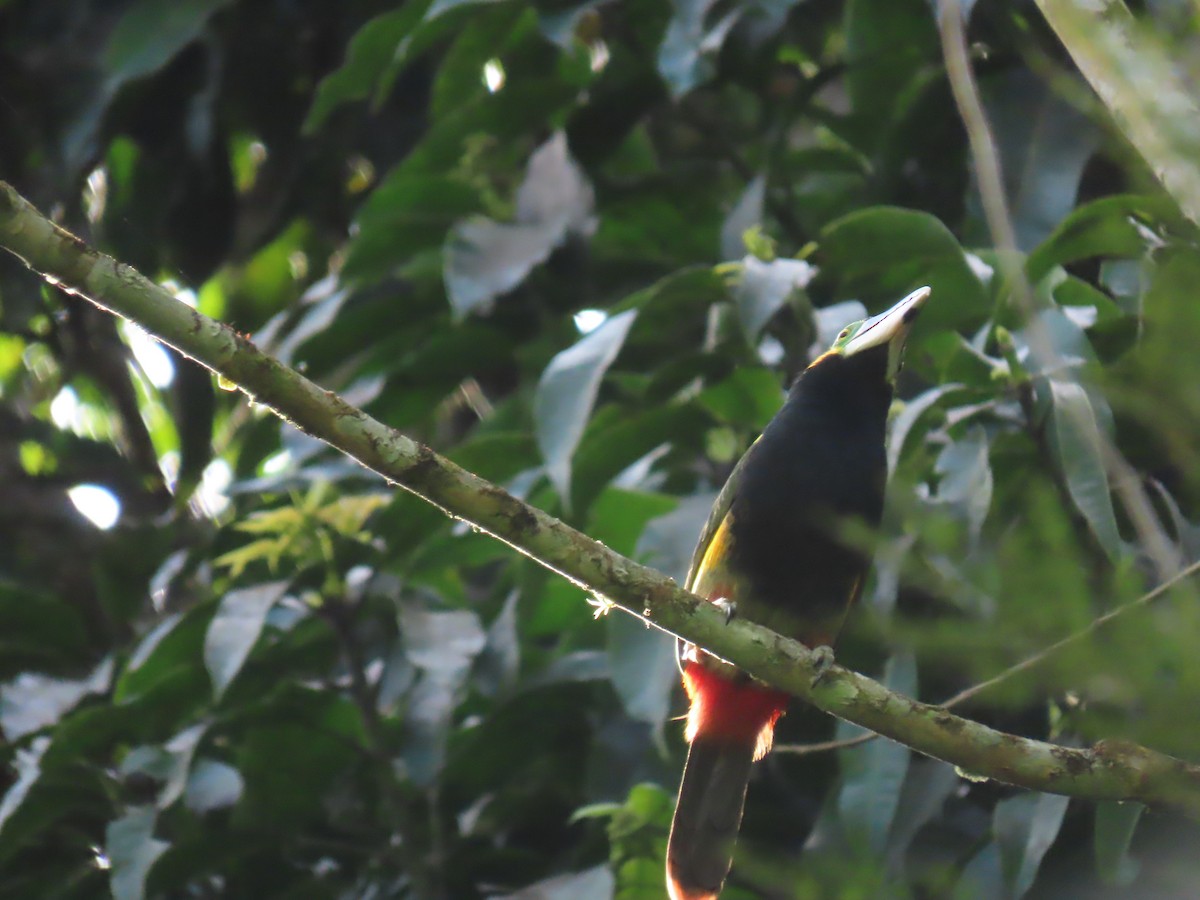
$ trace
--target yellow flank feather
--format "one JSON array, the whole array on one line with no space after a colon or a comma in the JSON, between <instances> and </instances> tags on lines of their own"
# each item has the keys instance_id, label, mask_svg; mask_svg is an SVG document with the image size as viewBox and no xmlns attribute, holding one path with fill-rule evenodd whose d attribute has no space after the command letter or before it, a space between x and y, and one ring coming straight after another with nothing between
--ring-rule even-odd
<instances>
[{"instance_id":1,"label":"yellow flank feather","mask_svg":"<svg viewBox=\"0 0 1200 900\"><path fill-rule=\"evenodd\" d=\"M726 561L731 542L731 533L732 513L727 513L714 533L688 582L688 590L708 599L722 596L720 589L730 587L721 583L729 580L729 573Z\"/></svg>"}]
</instances>

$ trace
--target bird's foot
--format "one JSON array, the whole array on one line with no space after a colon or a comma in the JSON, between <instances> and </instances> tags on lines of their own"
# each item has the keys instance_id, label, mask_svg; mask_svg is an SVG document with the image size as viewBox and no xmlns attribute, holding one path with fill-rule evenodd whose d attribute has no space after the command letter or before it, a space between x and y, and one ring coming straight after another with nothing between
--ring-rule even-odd
<instances>
[{"instance_id":1,"label":"bird's foot","mask_svg":"<svg viewBox=\"0 0 1200 900\"><path fill-rule=\"evenodd\" d=\"M718 597L711 601L724 615L726 624L732 621L736 614L737 603L724 597Z\"/></svg>"},{"instance_id":2,"label":"bird's foot","mask_svg":"<svg viewBox=\"0 0 1200 900\"><path fill-rule=\"evenodd\" d=\"M834 649L827 645L820 645L812 649L814 673L810 683L814 686L818 685L824 680L835 661Z\"/></svg>"}]
</instances>

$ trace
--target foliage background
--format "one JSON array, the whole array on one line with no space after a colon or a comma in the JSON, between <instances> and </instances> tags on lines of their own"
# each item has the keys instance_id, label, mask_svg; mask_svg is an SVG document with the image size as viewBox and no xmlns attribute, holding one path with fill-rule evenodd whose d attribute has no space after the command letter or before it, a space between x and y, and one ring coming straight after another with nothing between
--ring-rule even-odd
<instances>
[{"instance_id":1,"label":"foliage background","mask_svg":"<svg viewBox=\"0 0 1200 900\"><path fill-rule=\"evenodd\" d=\"M993 128L1035 316L1023 316L987 229L931 6L925 0L596 2L405 2L7 0L0 3L0 175L60 221L384 420L622 551L679 576L722 477L778 406L782 388L844 322L928 282L935 295L912 341L892 428L893 484L873 582L838 657L905 692L935 701L994 674L1144 592L1172 567L1197 558L1198 275L1196 234L1085 85L1033 3L967 2L974 69ZM671 642L622 615L594 621L577 589L371 476L212 382L206 373L4 259L0 261L0 721L5 766L0 814L0 892L7 896L662 897L661 859L682 751ZM1128 805L1080 803L962 779L949 767L881 740L831 753L776 753L757 770L728 897L1191 897L1197 883L1194 824ZM974 701L970 714L1009 730L1075 744L1119 736L1193 759L1200 755L1196 598L1181 590ZM1186 2L1139 7L1145 32L1192 78L1197 25ZM1133 467L1158 521L1139 527L1113 498L1101 448L1111 438ZM784 745L850 736L850 729L798 708L781 725ZM77 510L81 484L120 504L115 526L101 529ZM1155 534L1169 544L1169 561L1149 556Z\"/></svg>"}]
</instances>

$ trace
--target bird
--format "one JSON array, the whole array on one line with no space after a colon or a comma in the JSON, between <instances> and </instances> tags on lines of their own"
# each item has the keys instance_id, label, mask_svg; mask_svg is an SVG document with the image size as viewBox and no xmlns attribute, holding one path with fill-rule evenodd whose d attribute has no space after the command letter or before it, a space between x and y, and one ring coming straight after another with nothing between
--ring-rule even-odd
<instances>
[{"instance_id":1,"label":"bird","mask_svg":"<svg viewBox=\"0 0 1200 900\"><path fill-rule=\"evenodd\" d=\"M858 600L870 561L866 553L839 537L853 519L875 529L881 521L887 475L885 448L886 421L908 333L932 290L922 286L881 314L851 324L797 377L779 411L736 465L719 494L699 538L686 579L687 589L723 609L728 620L734 614L796 639L832 661L832 646L852 605ZM789 696L730 668L692 645L680 644L682 679L690 704L684 733L689 746L668 842L666 869L668 893L673 900L711 900L719 895L730 869L752 764L770 751L776 722L786 710Z\"/></svg>"}]
</instances>

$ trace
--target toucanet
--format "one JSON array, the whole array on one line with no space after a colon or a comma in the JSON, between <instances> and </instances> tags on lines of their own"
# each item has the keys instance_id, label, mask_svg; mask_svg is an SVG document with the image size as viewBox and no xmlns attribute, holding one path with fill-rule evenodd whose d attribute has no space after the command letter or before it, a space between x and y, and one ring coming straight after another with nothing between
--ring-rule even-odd
<instances>
[{"instance_id":1,"label":"toucanet","mask_svg":"<svg viewBox=\"0 0 1200 900\"><path fill-rule=\"evenodd\" d=\"M876 528L882 515L886 479L885 426L906 338L931 289L922 286L882 314L851 324L840 332L830 349L816 358L796 380L780 410L736 466L717 498L694 552L686 588L736 614L816 648L831 646L861 591L870 557L844 536L852 520ZM667 885L672 900L702 900L718 896L730 868L752 763L770 751L776 722L786 709L789 696L717 663L700 649L686 645L682 651L684 686L690 702L685 733L689 746L667 850Z\"/></svg>"}]
</instances>

